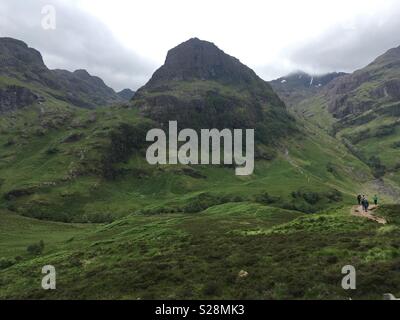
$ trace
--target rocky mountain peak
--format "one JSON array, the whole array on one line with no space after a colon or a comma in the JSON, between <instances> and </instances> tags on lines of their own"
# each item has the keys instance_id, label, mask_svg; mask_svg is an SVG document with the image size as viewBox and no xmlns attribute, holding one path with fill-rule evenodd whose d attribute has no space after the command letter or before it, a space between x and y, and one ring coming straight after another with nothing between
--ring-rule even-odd
<instances>
[{"instance_id":1,"label":"rocky mountain peak","mask_svg":"<svg viewBox=\"0 0 400 320\"><path fill-rule=\"evenodd\" d=\"M127 101L132 99L135 93L136 92L128 88L127 88L122 90L118 92L117 91L117 95L124 100L126 100Z\"/></svg>"},{"instance_id":2,"label":"rocky mountain peak","mask_svg":"<svg viewBox=\"0 0 400 320\"><path fill-rule=\"evenodd\" d=\"M83 69L78 69L73 72L76 76L82 79L90 79L92 77L88 72L87 70Z\"/></svg>"},{"instance_id":3,"label":"rocky mountain peak","mask_svg":"<svg viewBox=\"0 0 400 320\"><path fill-rule=\"evenodd\" d=\"M178 121L180 128L192 128L196 130L203 128L255 128L258 133L257 139L261 140L268 136L270 140L264 142L269 143L274 137L278 139L295 131L296 127L295 121L287 111L285 106L268 83L257 76L255 72L235 58L225 53L212 43L193 38L177 46L169 51L164 65L155 72L149 82L143 87L138 90L132 100L132 106L138 109L144 115L164 126L171 120Z\"/></svg>"},{"instance_id":4,"label":"rocky mountain peak","mask_svg":"<svg viewBox=\"0 0 400 320\"><path fill-rule=\"evenodd\" d=\"M148 84L150 86L158 85L167 81L210 80L221 81L227 83L249 83L258 78L252 70L244 65L237 59L225 53L214 44L210 42L201 40L197 38L193 38L172 49L168 52L165 63L161 68L157 70Z\"/></svg>"}]
</instances>

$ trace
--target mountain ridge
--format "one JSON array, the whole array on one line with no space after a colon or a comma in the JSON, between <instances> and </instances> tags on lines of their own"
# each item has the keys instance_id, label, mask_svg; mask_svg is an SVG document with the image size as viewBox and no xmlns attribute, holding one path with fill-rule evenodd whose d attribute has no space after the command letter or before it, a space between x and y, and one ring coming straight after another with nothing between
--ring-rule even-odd
<instances>
[{"instance_id":1,"label":"mountain ridge","mask_svg":"<svg viewBox=\"0 0 400 320\"><path fill-rule=\"evenodd\" d=\"M295 71L283 77L270 81L270 83L273 88L285 103L291 108L306 98L316 94L321 91L332 81L347 74L343 72L335 72L319 75L315 75L309 74L303 71Z\"/></svg>"},{"instance_id":2,"label":"mountain ridge","mask_svg":"<svg viewBox=\"0 0 400 320\"><path fill-rule=\"evenodd\" d=\"M400 46L391 49L382 54L364 68L358 70L353 73L332 81L327 87L325 94L329 102L329 111L336 117L340 119L351 115L356 116L361 114L366 111L378 108L380 105L400 101ZM366 87L365 83L372 84Z\"/></svg>"},{"instance_id":3,"label":"mountain ridge","mask_svg":"<svg viewBox=\"0 0 400 320\"><path fill-rule=\"evenodd\" d=\"M11 101L12 97L4 95L12 89L6 88L6 84L14 81L16 86L30 91L32 95L39 96L43 102L46 96L50 96L54 98L79 107L88 108L93 108L99 105L103 105L122 102L127 100L121 97L111 88L106 85L103 80L98 77L90 75L86 70L76 70L72 72L60 69L50 70L44 63L41 53L37 50L28 46L25 42L11 38L10 37L0 38L0 77L5 78L0 83L4 83L5 90L2 91L2 101ZM7 107L8 111L17 109L21 106L15 105L12 107ZM1 108L0 112L5 111L5 108ZM11 91L15 93L21 91L21 89L17 91Z\"/></svg>"},{"instance_id":4,"label":"mountain ridge","mask_svg":"<svg viewBox=\"0 0 400 320\"><path fill-rule=\"evenodd\" d=\"M338 77L329 82L323 89L298 101L292 108L296 114L324 129L332 135L343 141L350 151L371 168L375 176L385 188L398 190L400 185L400 164L398 160L400 156L400 141L398 137L400 133L400 47L396 47L386 51L364 67L349 74Z\"/></svg>"}]
</instances>

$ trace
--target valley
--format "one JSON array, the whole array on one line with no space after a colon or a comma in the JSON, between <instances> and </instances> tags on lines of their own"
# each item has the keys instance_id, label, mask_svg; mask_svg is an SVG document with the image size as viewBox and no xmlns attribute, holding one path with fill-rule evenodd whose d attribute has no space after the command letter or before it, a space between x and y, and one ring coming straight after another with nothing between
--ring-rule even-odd
<instances>
[{"instance_id":1,"label":"valley","mask_svg":"<svg viewBox=\"0 0 400 320\"><path fill-rule=\"evenodd\" d=\"M270 85L237 59L226 54L212 43L193 38L170 50L163 66L155 72L149 82L135 93L126 90L122 97L97 79L82 71L64 72L48 70L37 51L9 38L0 38L0 68L0 299L350 299L381 299L384 293L400 294L399 198L400 186L396 146L399 128L397 118L396 67L400 57L395 50L380 58L365 71L373 80L371 84L363 71L352 74L338 74L312 78L313 89L307 90L311 81L297 81L299 75L279 79ZM217 165L161 164L150 165L146 160L146 134L152 129L166 129L170 121L177 121L179 130L255 128L254 173L247 176L236 176L234 164L222 163ZM358 193L369 195L379 194L381 205L373 213L388 222L384 225L351 214ZM340 286L342 267L351 264L357 268L358 282L356 291L346 291ZM41 290L41 267L51 264L57 268L57 291ZM79 83L75 88L62 82L72 77ZM18 99L10 99L10 92L16 92ZM20 54L12 56L16 45ZM31 65L27 74L20 70ZM375 94L378 100L369 102Z\"/></svg>"}]
</instances>

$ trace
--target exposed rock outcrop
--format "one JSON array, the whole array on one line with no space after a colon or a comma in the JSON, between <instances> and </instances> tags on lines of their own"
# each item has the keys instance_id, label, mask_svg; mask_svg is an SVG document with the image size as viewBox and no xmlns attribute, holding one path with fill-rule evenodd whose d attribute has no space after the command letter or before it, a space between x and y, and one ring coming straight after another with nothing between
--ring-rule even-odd
<instances>
[{"instance_id":1,"label":"exposed rock outcrop","mask_svg":"<svg viewBox=\"0 0 400 320\"><path fill-rule=\"evenodd\" d=\"M31 105L36 102L41 100L39 96L35 94L27 88L13 85L12 86L8 86L4 88L0 88L0 113L3 113L16 110Z\"/></svg>"}]
</instances>

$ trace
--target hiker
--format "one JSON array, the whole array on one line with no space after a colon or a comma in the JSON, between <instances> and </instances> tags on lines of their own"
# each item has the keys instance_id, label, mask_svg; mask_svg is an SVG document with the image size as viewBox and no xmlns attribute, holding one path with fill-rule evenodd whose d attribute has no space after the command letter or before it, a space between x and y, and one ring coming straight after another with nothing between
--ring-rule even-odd
<instances>
[{"instance_id":1,"label":"hiker","mask_svg":"<svg viewBox=\"0 0 400 320\"><path fill-rule=\"evenodd\" d=\"M367 198L364 198L362 201L362 205L365 213L368 213L369 205L369 200L368 202Z\"/></svg>"},{"instance_id":2,"label":"hiker","mask_svg":"<svg viewBox=\"0 0 400 320\"><path fill-rule=\"evenodd\" d=\"M379 205L378 204L378 197L376 194L373 199L374 201L375 206Z\"/></svg>"},{"instance_id":3,"label":"hiker","mask_svg":"<svg viewBox=\"0 0 400 320\"><path fill-rule=\"evenodd\" d=\"M357 196L358 204L359 205L361 205L362 196L360 194Z\"/></svg>"}]
</instances>

